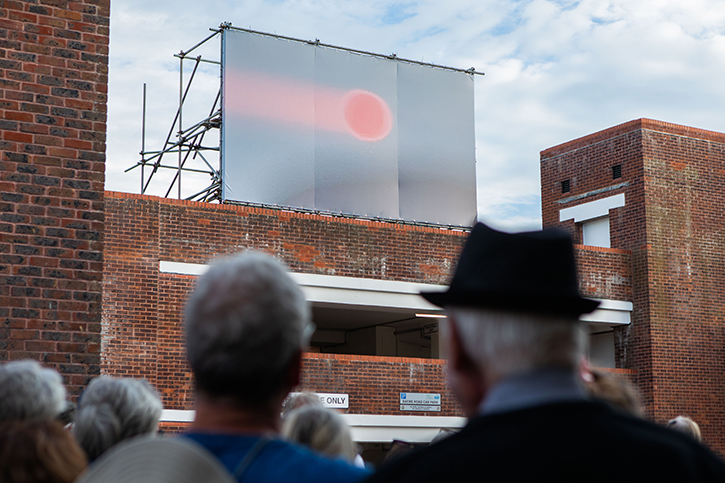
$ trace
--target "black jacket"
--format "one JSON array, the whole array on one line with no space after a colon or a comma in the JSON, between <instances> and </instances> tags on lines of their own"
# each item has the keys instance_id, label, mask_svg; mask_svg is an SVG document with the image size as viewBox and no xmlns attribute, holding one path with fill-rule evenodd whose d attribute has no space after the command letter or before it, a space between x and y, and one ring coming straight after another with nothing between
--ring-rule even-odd
<instances>
[{"instance_id":1,"label":"black jacket","mask_svg":"<svg viewBox=\"0 0 725 483\"><path fill-rule=\"evenodd\" d=\"M491 482L637 482L725 482L725 464L709 450L689 437L665 428L616 412L603 404L585 401L551 404L504 413L476 417L459 433L435 444L382 466L367 482L452 482L459 483L472 481Z\"/></svg>"}]
</instances>

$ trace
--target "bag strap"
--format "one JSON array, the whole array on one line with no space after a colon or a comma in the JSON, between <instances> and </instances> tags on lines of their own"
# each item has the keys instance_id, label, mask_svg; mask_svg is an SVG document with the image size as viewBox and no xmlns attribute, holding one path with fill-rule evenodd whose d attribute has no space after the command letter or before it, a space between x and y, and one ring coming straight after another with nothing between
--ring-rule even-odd
<instances>
[{"instance_id":1,"label":"bag strap","mask_svg":"<svg viewBox=\"0 0 725 483\"><path fill-rule=\"evenodd\" d=\"M265 436L261 436L255 443L234 470L233 475L239 482L250 465L271 440Z\"/></svg>"}]
</instances>

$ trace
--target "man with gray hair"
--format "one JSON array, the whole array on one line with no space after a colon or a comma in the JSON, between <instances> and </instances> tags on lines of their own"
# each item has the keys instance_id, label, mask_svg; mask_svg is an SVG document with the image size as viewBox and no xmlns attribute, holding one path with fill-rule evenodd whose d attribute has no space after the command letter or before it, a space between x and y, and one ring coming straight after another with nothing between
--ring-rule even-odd
<instances>
[{"instance_id":1,"label":"man with gray hair","mask_svg":"<svg viewBox=\"0 0 725 483\"><path fill-rule=\"evenodd\" d=\"M588 400L578 380L579 366L586 349L585 326L578 321L579 315L593 311L600 304L579 295L573 247L568 234L554 230L515 234L504 234L479 223L475 226L463 250L450 286L446 292L421 293L427 300L446 309L448 320L443 326L442 339L448 362L449 384L471 421L457 434L381 468L369 482L431 482L468 480L474 475L482 480L521 482L542 481L570 482L725 481L725 464L704 447L689 438L668 433L666 429L616 411L605 404Z\"/></svg>"},{"instance_id":2,"label":"man with gray hair","mask_svg":"<svg viewBox=\"0 0 725 483\"><path fill-rule=\"evenodd\" d=\"M291 389L299 384L302 352L307 345L314 329L310 319L310 310L301 290L278 261L262 253L248 252L243 255L218 261L199 280L187 303L185 314L185 337L187 356L195 377L196 395L196 417L187 436L213 453L238 480L257 481L319 481L320 477L338 481L358 481L366 476L367 472L342 462L325 458L283 441L279 436L282 404Z\"/></svg>"},{"instance_id":3,"label":"man with gray hair","mask_svg":"<svg viewBox=\"0 0 725 483\"><path fill-rule=\"evenodd\" d=\"M54 420L66 407L66 391L59 373L52 369L44 368L34 360L20 360L0 364L0 421L16 421L37 422Z\"/></svg>"}]
</instances>

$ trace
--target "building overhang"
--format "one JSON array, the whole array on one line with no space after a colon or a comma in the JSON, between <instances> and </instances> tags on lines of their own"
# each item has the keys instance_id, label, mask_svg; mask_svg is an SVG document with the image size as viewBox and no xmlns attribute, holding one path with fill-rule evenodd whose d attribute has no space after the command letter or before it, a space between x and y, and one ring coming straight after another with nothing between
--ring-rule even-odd
<instances>
[{"instance_id":1,"label":"building overhang","mask_svg":"<svg viewBox=\"0 0 725 483\"><path fill-rule=\"evenodd\" d=\"M317 307L336 307L354 310L383 311L393 313L401 312L443 313L442 309L429 303L418 294L422 291L447 291L447 286L443 285L349 277L292 272L291 276L300 285L307 300ZM633 307L632 302L606 299L592 299L600 302L599 308L592 313L581 315L580 320L592 324L613 326L630 324ZM200 264L164 261L159 261L159 272L164 273L198 276L206 272L209 264Z\"/></svg>"}]
</instances>

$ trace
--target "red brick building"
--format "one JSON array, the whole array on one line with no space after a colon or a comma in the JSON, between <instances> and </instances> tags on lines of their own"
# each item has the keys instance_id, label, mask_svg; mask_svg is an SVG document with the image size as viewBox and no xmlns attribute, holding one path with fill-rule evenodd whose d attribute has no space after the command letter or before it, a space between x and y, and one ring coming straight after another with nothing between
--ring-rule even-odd
<instances>
[{"instance_id":1,"label":"red brick building","mask_svg":"<svg viewBox=\"0 0 725 483\"><path fill-rule=\"evenodd\" d=\"M23 1L11 0L0 3L0 190L0 360L33 358L59 370L72 394L78 394L91 378L100 373L100 349L104 216L103 206L109 28L109 0L57 0Z\"/></svg>"},{"instance_id":2,"label":"red brick building","mask_svg":"<svg viewBox=\"0 0 725 483\"><path fill-rule=\"evenodd\" d=\"M166 409L186 412L194 408L191 375L184 356L181 325L183 306L197 276L212 259L250 249L262 250L275 254L289 266L313 306L313 317L318 328L313 338L312 351L304 356L302 388L321 393L345 394L348 398L347 413L358 415L358 435L374 426L380 431L380 419L371 424L365 415L387 415L426 416L424 412L400 412L400 392L441 393L441 409L424 422L431 423L430 437L442 426L461 425L459 406L447 389L443 375L444 362L437 358L437 325L423 335L423 326L435 325L435 319L416 317L415 313L428 313L437 311L416 294L420 287L445 285L467 232L458 230L318 215L252 207L191 202L107 191L103 337L103 373L146 378L162 393ZM397 428L402 420L383 422ZM185 420L189 414L176 412L177 419Z\"/></svg>"},{"instance_id":3,"label":"red brick building","mask_svg":"<svg viewBox=\"0 0 725 483\"><path fill-rule=\"evenodd\" d=\"M170 420L185 421L193 407L191 375L184 359L181 324L183 306L197 276L214 258L252 248L273 253L287 264L313 306L313 318L318 328L304 361L302 390L346 395L349 402L345 410L359 440L380 443L394 437L415 440L430 438L441 428L462 425L460 407L446 386L435 319L424 317L439 311L416 294L423 288L439 289L448 282L468 230L311 214L244 206L211 204L120 193L106 192L106 240L104 282L103 373L119 376L145 377L162 392ZM597 332L628 321L632 288L628 252L580 248L580 259L606 263L612 278L588 278L584 285L590 297L605 299L605 308L588 317ZM401 392L441 394L440 409L434 412L401 410ZM597 342L598 356L607 365L606 343Z\"/></svg>"},{"instance_id":4,"label":"red brick building","mask_svg":"<svg viewBox=\"0 0 725 483\"><path fill-rule=\"evenodd\" d=\"M645 119L639 119L546 150L541 153L542 213L544 227L561 227L569 231L577 242L604 247L584 258L580 256L580 269L585 290L593 279L606 285L628 279L623 287L631 291L632 323L612 329L616 367L630 369L644 397L648 414L657 422L663 422L679 414L689 415L701 425L705 442L725 455L725 220L723 213L725 178L725 134Z\"/></svg>"}]
</instances>

